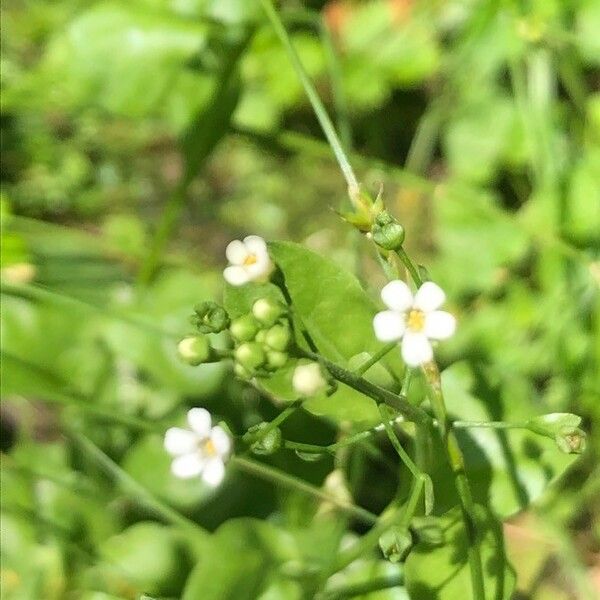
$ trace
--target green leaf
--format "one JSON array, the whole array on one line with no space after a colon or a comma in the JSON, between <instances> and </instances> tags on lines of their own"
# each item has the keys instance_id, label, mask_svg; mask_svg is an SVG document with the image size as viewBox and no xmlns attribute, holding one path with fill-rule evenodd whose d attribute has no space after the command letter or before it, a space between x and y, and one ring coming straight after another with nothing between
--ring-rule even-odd
<instances>
[{"instance_id":1,"label":"green leaf","mask_svg":"<svg viewBox=\"0 0 600 600\"><path fill-rule=\"evenodd\" d=\"M459 598L466 600L473 600L467 551L469 544L459 506L455 507L438 519L438 523L444 535L444 543L439 545L426 540L419 541L408 556L405 565L405 584L412 600L455 600ZM502 527L483 507L477 506L477 527L480 538L480 544L486 600L508 600L512 597L515 581L514 572L506 560L504 546Z\"/></svg>"},{"instance_id":2,"label":"green leaf","mask_svg":"<svg viewBox=\"0 0 600 600\"><path fill-rule=\"evenodd\" d=\"M158 108L168 95L186 62L203 48L207 41L207 26L197 21L181 18L167 12L144 10L130 4L113 2L105 2L92 7L74 20L64 34L60 34L52 40L43 66L58 79L58 87L69 101L96 103L111 111L130 116L142 116Z\"/></svg>"},{"instance_id":3,"label":"green leaf","mask_svg":"<svg viewBox=\"0 0 600 600\"><path fill-rule=\"evenodd\" d=\"M497 204L497 199L489 191L462 184L450 183L435 197L434 207L436 224L435 231L435 241L437 248L437 258L430 268L433 279L443 287L450 297L462 293L492 288L501 278L502 269L522 257L527 247L527 236L515 225L513 221Z\"/></svg>"},{"instance_id":4,"label":"green leaf","mask_svg":"<svg viewBox=\"0 0 600 600\"><path fill-rule=\"evenodd\" d=\"M282 532L269 523L248 519L239 519L226 522L213 534L200 561L191 574L186 584L182 600L196 600L200 597L204 600L255 600L277 573L276 566L284 560L291 560L297 557L291 536Z\"/></svg>"},{"instance_id":5,"label":"green leaf","mask_svg":"<svg viewBox=\"0 0 600 600\"><path fill-rule=\"evenodd\" d=\"M179 535L172 528L152 522L140 522L128 528L121 533L106 540L99 548L99 552L105 564L101 566L114 578L115 590L125 586L134 588L137 593L145 592L155 595L179 595L186 577L190 565Z\"/></svg>"},{"instance_id":6,"label":"green leaf","mask_svg":"<svg viewBox=\"0 0 600 600\"><path fill-rule=\"evenodd\" d=\"M488 506L498 517L505 519L526 507L540 497L550 484L566 470L575 460L573 456L563 454L553 440L524 430L506 430L500 431L487 428L457 429L457 436L465 457L467 474L471 483L475 500ZM515 422L525 421L534 414L524 389L505 387L504 394L508 401L503 403L492 389L487 390L486 396L477 397L472 390L476 385L467 363L456 363L442 373L442 382L448 413L455 419L480 421L503 420ZM454 503L452 477L437 464L437 474L433 476L436 492L436 501L445 506Z\"/></svg>"}]
</instances>

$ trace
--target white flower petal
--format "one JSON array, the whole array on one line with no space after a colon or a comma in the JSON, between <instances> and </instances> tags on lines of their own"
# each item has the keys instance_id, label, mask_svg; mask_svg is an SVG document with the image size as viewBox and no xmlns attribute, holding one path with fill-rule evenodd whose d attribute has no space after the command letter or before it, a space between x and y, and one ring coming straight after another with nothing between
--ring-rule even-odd
<instances>
[{"instance_id":1,"label":"white flower petal","mask_svg":"<svg viewBox=\"0 0 600 600\"><path fill-rule=\"evenodd\" d=\"M220 426L216 426L212 428L210 436L212 442L219 455L224 456L228 455L230 451L231 447L231 441L227 433Z\"/></svg>"},{"instance_id":2,"label":"white flower petal","mask_svg":"<svg viewBox=\"0 0 600 600\"><path fill-rule=\"evenodd\" d=\"M219 458L213 458L206 462L202 475L202 477L206 484L212 487L217 487L223 480L225 473L225 467L223 461Z\"/></svg>"},{"instance_id":3,"label":"white flower petal","mask_svg":"<svg viewBox=\"0 0 600 600\"><path fill-rule=\"evenodd\" d=\"M193 432L186 429L176 427L172 427L166 431L164 439L164 446L167 452L174 456L190 453L195 449L198 441L197 435Z\"/></svg>"},{"instance_id":4,"label":"white flower petal","mask_svg":"<svg viewBox=\"0 0 600 600\"><path fill-rule=\"evenodd\" d=\"M251 235L244 238L243 242L248 252L254 254L258 257L267 254L267 246L265 241L262 237L255 235Z\"/></svg>"},{"instance_id":5,"label":"white flower petal","mask_svg":"<svg viewBox=\"0 0 600 600\"><path fill-rule=\"evenodd\" d=\"M444 311L433 311L426 314L424 332L428 338L442 340L451 337L455 331L456 327L456 318L451 314Z\"/></svg>"},{"instance_id":6,"label":"white flower petal","mask_svg":"<svg viewBox=\"0 0 600 600\"><path fill-rule=\"evenodd\" d=\"M404 282L400 280L393 280L381 289L381 297L383 302L389 309L403 312L407 310L412 306L413 300L413 295L408 285Z\"/></svg>"},{"instance_id":7,"label":"white flower petal","mask_svg":"<svg viewBox=\"0 0 600 600\"><path fill-rule=\"evenodd\" d=\"M193 408L188 411L187 416L188 423L191 429L201 438L205 438L209 436L211 431L211 415L205 408Z\"/></svg>"},{"instance_id":8,"label":"white flower petal","mask_svg":"<svg viewBox=\"0 0 600 600\"><path fill-rule=\"evenodd\" d=\"M171 465L171 471L177 478L188 479L200 475L204 469L206 461L197 453L191 453L182 455L174 459Z\"/></svg>"},{"instance_id":9,"label":"white flower petal","mask_svg":"<svg viewBox=\"0 0 600 600\"><path fill-rule=\"evenodd\" d=\"M441 288L437 284L428 281L423 284L415 294L414 307L423 311L424 312L429 312L437 309L445 302L445 294Z\"/></svg>"},{"instance_id":10,"label":"white flower petal","mask_svg":"<svg viewBox=\"0 0 600 600\"><path fill-rule=\"evenodd\" d=\"M227 260L233 265L242 265L248 256L249 252L246 246L242 241L238 240L232 240L228 245L225 252Z\"/></svg>"},{"instance_id":11,"label":"white flower petal","mask_svg":"<svg viewBox=\"0 0 600 600\"><path fill-rule=\"evenodd\" d=\"M249 279L255 281L262 281L267 279L271 272L273 267L272 263L268 254L256 255L256 262L252 264L245 266L246 271Z\"/></svg>"},{"instance_id":12,"label":"white flower petal","mask_svg":"<svg viewBox=\"0 0 600 600\"><path fill-rule=\"evenodd\" d=\"M405 323L404 316L398 312L389 310L377 313L373 320L373 325L376 338L383 342L397 341L405 334Z\"/></svg>"},{"instance_id":13,"label":"white flower petal","mask_svg":"<svg viewBox=\"0 0 600 600\"><path fill-rule=\"evenodd\" d=\"M223 270L223 275L226 281L231 285L236 286L240 286L246 284L250 279L248 273L244 267L240 266L229 266Z\"/></svg>"},{"instance_id":14,"label":"white flower petal","mask_svg":"<svg viewBox=\"0 0 600 600\"><path fill-rule=\"evenodd\" d=\"M431 361L433 357L433 352L431 344L427 338L423 333L419 333L407 332L404 336L402 343L402 356L405 363L411 367L416 367Z\"/></svg>"}]
</instances>

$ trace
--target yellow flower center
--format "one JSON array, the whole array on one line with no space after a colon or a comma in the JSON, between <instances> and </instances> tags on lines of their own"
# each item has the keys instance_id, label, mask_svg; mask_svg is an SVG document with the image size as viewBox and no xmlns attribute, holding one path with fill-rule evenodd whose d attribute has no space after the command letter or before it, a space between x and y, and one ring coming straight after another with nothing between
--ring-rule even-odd
<instances>
[{"instance_id":1,"label":"yellow flower center","mask_svg":"<svg viewBox=\"0 0 600 600\"><path fill-rule=\"evenodd\" d=\"M254 254L248 254L243 263L244 266L249 266L255 264L257 261L257 256Z\"/></svg>"},{"instance_id":2,"label":"yellow flower center","mask_svg":"<svg viewBox=\"0 0 600 600\"><path fill-rule=\"evenodd\" d=\"M209 457L213 457L217 455L218 453L216 448L212 440L208 439L203 443L202 448L204 454Z\"/></svg>"},{"instance_id":3,"label":"yellow flower center","mask_svg":"<svg viewBox=\"0 0 600 600\"><path fill-rule=\"evenodd\" d=\"M422 310L413 309L409 311L407 316L406 323L408 329L413 332L422 332L425 326L425 314Z\"/></svg>"}]
</instances>

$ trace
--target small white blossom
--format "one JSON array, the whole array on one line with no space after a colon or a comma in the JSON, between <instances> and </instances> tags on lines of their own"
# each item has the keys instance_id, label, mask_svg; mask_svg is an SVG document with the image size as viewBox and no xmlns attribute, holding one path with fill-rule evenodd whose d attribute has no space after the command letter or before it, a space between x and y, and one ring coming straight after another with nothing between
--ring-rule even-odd
<instances>
[{"instance_id":1,"label":"small white blossom","mask_svg":"<svg viewBox=\"0 0 600 600\"><path fill-rule=\"evenodd\" d=\"M164 446L168 453L174 457L171 467L172 472L176 477L187 479L197 476L201 476L205 483L212 487L218 486L224 478L225 472L225 464L231 449L231 442L227 433L219 426L212 426L210 413L202 408L193 408L187 412L188 429L173 427L168 429L165 434Z\"/></svg>"},{"instance_id":2,"label":"small white blossom","mask_svg":"<svg viewBox=\"0 0 600 600\"><path fill-rule=\"evenodd\" d=\"M431 282L425 282L418 290L414 296L406 283L399 280L393 280L381 290L381 298L389 310L379 312L374 318L373 324L376 337L383 342L390 342L402 339L402 356L407 366L414 367L430 362L434 356L430 340L441 340L449 338L455 332L456 322L454 316L447 312L438 310L445 300L445 294L439 286Z\"/></svg>"},{"instance_id":3,"label":"small white blossom","mask_svg":"<svg viewBox=\"0 0 600 600\"><path fill-rule=\"evenodd\" d=\"M266 243L264 239L255 235L246 236L243 241L235 240L229 243L226 249L226 256L230 264L224 271L224 278L230 284L236 286L240 286L252 281L266 281L269 277L273 269L273 265L269 256Z\"/></svg>"},{"instance_id":4,"label":"small white blossom","mask_svg":"<svg viewBox=\"0 0 600 600\"><path fill-rule=\"evenodd\" d=\"M292 383L294 391L299 395L305 397L314 396L326 390L328 385L326 380L323 376L320 365L315 362L298 365L295 369L292 378Z\"/></svg>"}]
</instances>

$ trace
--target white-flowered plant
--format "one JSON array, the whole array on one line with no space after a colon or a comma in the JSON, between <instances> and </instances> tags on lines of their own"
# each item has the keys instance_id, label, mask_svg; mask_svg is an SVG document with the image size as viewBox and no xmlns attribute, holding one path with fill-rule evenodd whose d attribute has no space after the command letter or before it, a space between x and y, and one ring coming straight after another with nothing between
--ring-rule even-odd
<instances>
[{"instance_id":1,"label":"white-flowered plant","mask_svg":"<svg viewBox=\"0 0 600 600\"><path fill-rule=\"evenodd\" d=\"M227 245L226 252L226 256L230 265L224 269L224 278L230 284L236 286L240 286L252 281L262 282L268 280L273 268L273 264L269 256L265 240L259 236L253 235L249 235L242 240L234 240Z\"/></svg>"},{"instance_id":2,"label":"white-flowered plant","mask_svg":"<svg viewBox=\"0 0 600 600\"><path fill-rule=\"evenodd\" d=\"M383 342L402 341L401 350L403 359L408 366L415 367L428 363L433 359L433 351L431 340L441 340L449 338L454 333L456 326L455 317L447 312L439 310L445 300L445 294L439 286L432 282L424 282L414 295L407 284L400 280L393 280L380 291L382 300L389 310L381 311L374 317L373 324L376 337Z\"/></svg>"},{"instance_id":3,"label":"white-flowered plant","mask_svg":"<svg viewBox=\"0 0 600 600\"><path fill-rule=\"evenodd\" d=\"M219 486L225 475L225 463L230 454L231 446L231 440L223 428L217 425L213 427L210 413L202 408L192 408L187 414L188 429L176 427L169 428L165 433L164 446L168 453L174 457L171 467L172 472L176 477L187 479L199 476L211 487Z\"/></svg>"}]
</instances>

